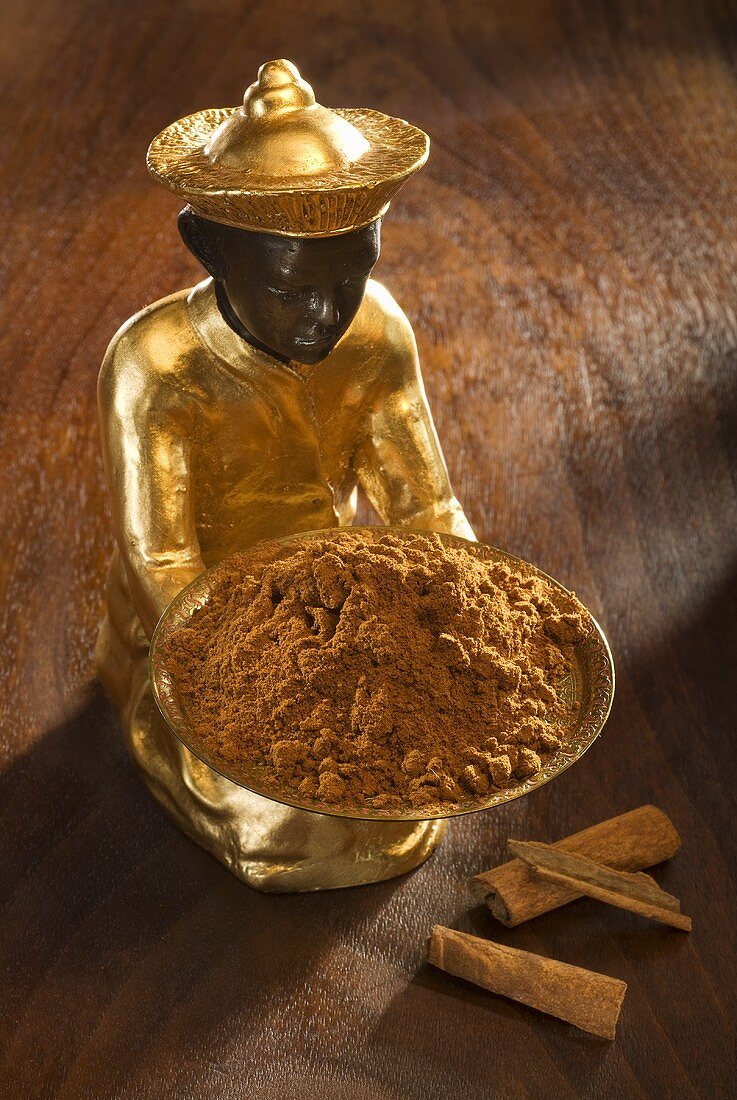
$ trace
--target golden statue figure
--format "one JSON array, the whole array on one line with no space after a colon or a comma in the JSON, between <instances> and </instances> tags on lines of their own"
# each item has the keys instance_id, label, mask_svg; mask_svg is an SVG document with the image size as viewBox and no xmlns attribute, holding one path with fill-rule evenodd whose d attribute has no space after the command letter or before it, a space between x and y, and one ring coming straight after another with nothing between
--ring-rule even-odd
<instances>
[{"instance_id":1,"label":"golden statue figure","mask_svg":"<svg viewBox=\"0 0 737 1100\"><path fill-rule=\"evenodd\" d=\"M328 110L320 105L293 65L281 59L262 66L241 107L204 111L172 124L152 142L148 162L153 175L187 202L178 222L184 241L210 274L204 282L150 305L127 322L112 339L100 371L99 398L104 455L112 499L116 542L97 650L98 673L118 709L131 754L149 789L182 829L250 885L266 890L311 890L377 881L408 871L429 856L442 835L443 822L361 822L296 810L257 796L222 777L188 752L155 708L146 661L152 631L172 598L207 567L262 539L352 523L360 482L383 522L475 537L451 488L423 387L412 328L390 293L369 277L378 257L381 220L393 195L427 159L428 136L406 122L369 110Z\"/></svg>"}]
</instances>

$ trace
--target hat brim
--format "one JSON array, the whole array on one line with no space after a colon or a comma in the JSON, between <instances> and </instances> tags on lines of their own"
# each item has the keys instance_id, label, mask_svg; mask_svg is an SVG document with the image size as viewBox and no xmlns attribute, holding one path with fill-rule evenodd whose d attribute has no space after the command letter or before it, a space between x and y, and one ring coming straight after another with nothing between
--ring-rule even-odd
<instances>
[{"instance_id":1,"label":"hat brim","mask_svg":"<svg viewBox=\"0 0 737 1100\"><path fill-rule=\"evenodd\" d=\"M197 213L212 220L250 230L297 237L337 235L359 229L380 217L405 180L424 165L429 153L429 138L423 131L400 119L367 109L338 109L334 110L362 133L369 145L368 151L348 168L318 176L271 179L253 178L226 165L213 163L204 150L216 129L240 107L205 110L179 120L162 131L149 146L147 161L150 172L163 185L186 200Z\"/></svg>"}]
</instances>

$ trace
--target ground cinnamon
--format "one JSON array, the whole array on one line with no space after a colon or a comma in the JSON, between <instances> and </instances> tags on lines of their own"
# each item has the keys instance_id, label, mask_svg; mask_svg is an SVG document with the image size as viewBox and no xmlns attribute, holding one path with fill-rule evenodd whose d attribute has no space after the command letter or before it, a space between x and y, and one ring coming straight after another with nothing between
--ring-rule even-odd
<instances>
[{"instance_id":1,"label":"ground cinnamon","mask_svg":"<svg viewBox=\"0 0 737 1100\"><path fill-rule=\"evenodd\" d=\"M560 690L571 670L574 648L586 628L585 612L574 596L552 599L551 584L528 567L484 560L466 548L446 546L437 536L342 530L338 537L299 539L281 547L278 557L255 570L252 555L234 556L215 573L210 600L166 642L163 656L189 718L214 763L253 762L262 782L318 804L395 811L456 807L535 774L560 745L560 732L571 712Z\"/></svg>"}]
</instances>

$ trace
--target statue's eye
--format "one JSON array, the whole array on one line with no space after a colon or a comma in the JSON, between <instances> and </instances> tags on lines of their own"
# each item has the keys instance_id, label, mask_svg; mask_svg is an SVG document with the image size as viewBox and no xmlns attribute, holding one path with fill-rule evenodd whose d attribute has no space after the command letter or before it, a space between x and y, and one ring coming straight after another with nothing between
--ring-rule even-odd
<instances>
[{"instance_id":1,"label":"statue's eye","mask_svg":"<svg viewBox=\"0 0 737 1100\"><path fill-rule=\"evenodd\" d=\"M270 287L271 292L284 301L298 301L303 295L303 291L296 289L292 289L276 287Z\"/></svg>"}]
</instances>

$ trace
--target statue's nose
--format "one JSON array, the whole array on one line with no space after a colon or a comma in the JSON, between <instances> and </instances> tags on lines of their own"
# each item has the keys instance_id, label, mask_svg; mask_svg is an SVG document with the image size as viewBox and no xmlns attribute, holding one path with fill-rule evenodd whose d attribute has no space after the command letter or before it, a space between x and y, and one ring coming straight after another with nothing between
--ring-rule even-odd
<instances>
[{"instance_id":1,"label":"statue's nose","mask_svg":"<svg viewBox=\"0 0 737 1100\"><path fill-rule=\"evenodd\" d=\"M316 314L316 319L325 327L329 328L333 327L339 323L340 317L338 306L334 299L328 296L324 296L319 299Z\"/></svg>"}]
</instances>

